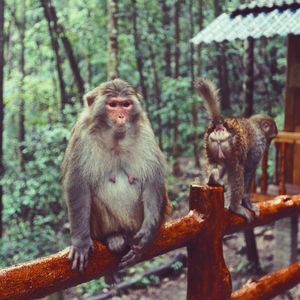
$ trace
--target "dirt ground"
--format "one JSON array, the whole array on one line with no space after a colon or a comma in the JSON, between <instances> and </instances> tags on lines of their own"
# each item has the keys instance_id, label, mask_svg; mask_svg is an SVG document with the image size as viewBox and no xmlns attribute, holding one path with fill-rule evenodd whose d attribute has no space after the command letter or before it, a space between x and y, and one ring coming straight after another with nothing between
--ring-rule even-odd
<instances>
[{"instance_id":1,"label":"dirt ground","mask_svg":"<svg viewBox=\"0 0 300 300\"><path fill-rule=\"evenodd\" d=\"M273 231L273 223L268 226L256 227L255 232L257 245L261 269L259 272L251 271L246 257L244 236L243 233L237 233L230 235L224 237L223 247L225 260L231 274L232 285L233 291L238 289L247 282L253 280L257 279L266 274L273 271L273 259L275 247L275 241ZM120 296L110 298L117 300L181 300L186 299L187 282L186 281L186 267L176 278L162 278L159 284L151 285L141 289L129 289ZM171 188L174 193L184 193L186 200L188 197L188 186L195 178L199 178L199 170L193 168L193 164L189 159L181 161L183 176L174 183ZM300 299L300 284L289 291L272 299L281 300ZM188 205L187 201L180 201L176 209L174 210L172 218L177 218L183 216L188 212ZM175 251L186 254L186 249L184 248ZM168 254L171 258L172 253Z\"/></svg>"}]
</instances>

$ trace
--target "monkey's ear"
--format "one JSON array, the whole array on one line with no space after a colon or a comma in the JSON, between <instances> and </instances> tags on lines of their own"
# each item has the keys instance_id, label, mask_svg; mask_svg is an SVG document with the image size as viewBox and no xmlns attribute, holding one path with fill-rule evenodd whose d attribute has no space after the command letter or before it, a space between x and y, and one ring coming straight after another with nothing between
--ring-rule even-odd
<instances>
[{"instance_id":1,"label":"monkey's ear","mask_svg":"<svg viewBox=\"0 0 300 300\"><path fill-rule=\"evenodd\" d=\"M99 88L97 87L90 91L86 94L83 97L85 105L89 107L90 106L94 103L96 99L99 94Z\"/></svg>"}]
</instances>

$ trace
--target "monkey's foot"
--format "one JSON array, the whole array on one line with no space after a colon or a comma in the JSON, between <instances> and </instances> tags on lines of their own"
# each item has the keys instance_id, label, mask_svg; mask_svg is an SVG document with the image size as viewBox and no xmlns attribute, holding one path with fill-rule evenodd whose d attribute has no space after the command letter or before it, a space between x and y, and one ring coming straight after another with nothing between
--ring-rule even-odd
<instances>
[{"instance_id":1,"label":"monkey's foot","mask_svg":"<svg viewBox=\"0 0 300 300\"><path fill-rule=\"evenodd\" d=\"M253 211L254 212L256 217L258 217L260 215L259 210L256 204L254 202L253 204L250 198L250 194L249 196L242 199L242 204L244 207L249 209Z\"/></svg>"},{"instance_id":2,"label":"monkey's foot","mask_svg":"<svg viewBox=\"0 0 300 300\"><path fill-rule=\"evenodd\" d=\"M234 213L240 215L245 218L246 218L247 222L251 222L253 219L253 217L250 211L244 207L240 205L241 206L234 207L230 206L229 209Z\"/></svg>"},{"instance_id":3,"label":"monkey's foot","mask_svg":"<svg viewBox=\"0 0 300 300\"><path fill-rule=\"evenodd\" d=\"M111 175L110 177L109 175L109 181L114 182L112 183L116 183L116 176Z\"/></svg>"},{"instance_id":4,"label":"monkey's foot","mask_svg":"<svg viewBox=\"0 0 300 300\"><path fill-rule=\"evenodd\" d=\"M77 268L81 273L87 266L88 260L90 252L92 252L94 250L94 246L92 240L90 240L87 245L81 246L72 246L70 247L70 251L68 255L68 259L72 262L72 270L76 270Z\"/></svg>"},{"instance_id":5,"label":"monkey's foot","mask_svg":"<svg viewBox=\"0 0 300 300\"><path fill-rule=\"evenodd\" d=\"M141 247L137 246L138 245L133 245L130 249L127 254L123 256L119 265L119 269L120 267L122 269L130 266L137 262L141 256Z\"/></svg>"},{"instance_id":6,"label":"monkey's foot","mask_svg":"<svg viewBox=\"0 0 300 300\"><path fill-rule=\"evenodd\" d=\"M136 180L137 182L137 178L133 176L129 175L128 176L128 180L129 184L134 184L135 182Z\"/></svg>"},{"instance_id":7,"label":"monkey's foot","mask_svg":"<svg viewBox=\"0 0 300 300\"><path fill-rule=\"evenodd\" d=\"M107 238L106 241L107 245L109 249L112 253L120 253L124 251L127 245L123 236L124 235L119 234L118 235L114 235Z\"/></svg>"}]
</instances>

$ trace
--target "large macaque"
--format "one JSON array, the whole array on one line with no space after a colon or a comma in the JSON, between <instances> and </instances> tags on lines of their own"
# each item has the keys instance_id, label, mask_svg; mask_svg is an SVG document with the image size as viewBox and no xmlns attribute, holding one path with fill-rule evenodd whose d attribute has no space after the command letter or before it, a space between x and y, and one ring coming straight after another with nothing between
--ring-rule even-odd
<instances>
[{"instance_id":1,"label":"large macaque","mask_svg":"<svg viewBox=\"0 0 300 300\"><path fill-rule=\"evenodd\" d=\"M157 144L147 117L140 104L140 97L132 86L122 80L116 79L102 84L85 95L85 107L78 119L73 129L71 138L67 147L62 167L63 185L68 211L71 229L71 246L68 258L72 261L72 268L82 270L87 266L89 253L93 248L93 239L100 240L107 244L110 251L116 253L126 253L121 260L120 266L125 267L137 261L144 248L152 241L170 207L165 190L165 163L163 155Z\"/></svg>"},{"instance_id":2,"label":"large macaque","mask_svg":"<svg viewBox=\"0 0 300 300\"><path fill-rule=\"evenodd\" d=\"M204 103L212 121L205 134L205 143L206 153L209 163L213 167L209 177L208 184L214 184L223 183L223 179L226 180L229 196L229 208L234 212L244 217L250 222L253 218L248 209L253 210L257 216L259 213L255 205L250 201L251 185L257 167L272 138L277 135L277 126L273 119L269 116L260 114L247 118L227 118L225 119L221 116L218 92L212 82L198 77L195 83L195 88L204 99Z\"/></svg>"}]
</instances>

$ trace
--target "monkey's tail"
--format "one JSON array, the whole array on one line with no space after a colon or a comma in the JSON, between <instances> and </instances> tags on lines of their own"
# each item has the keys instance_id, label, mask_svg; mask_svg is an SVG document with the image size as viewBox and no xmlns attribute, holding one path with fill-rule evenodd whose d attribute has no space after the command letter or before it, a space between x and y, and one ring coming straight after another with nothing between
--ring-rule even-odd
<instances>
[{"instance_id":1,"label":"monkey's tail","mask_svg":"<svg viewBox=\"0 0 300 300\"><path fill-rule=\"evenodd\" d=\"M210 116L213 121L216 121L222 119L221 115L220 106L220 101L218 91L215 86L210 80L199 77L194 81L194 86L199 95L203 97L204 99L204 105Z\"/></svg>"}]
</instances>

